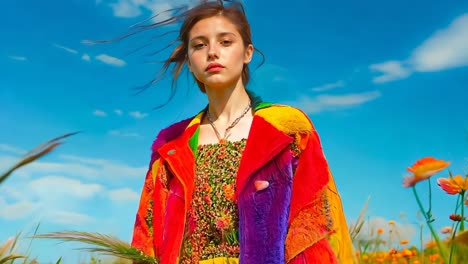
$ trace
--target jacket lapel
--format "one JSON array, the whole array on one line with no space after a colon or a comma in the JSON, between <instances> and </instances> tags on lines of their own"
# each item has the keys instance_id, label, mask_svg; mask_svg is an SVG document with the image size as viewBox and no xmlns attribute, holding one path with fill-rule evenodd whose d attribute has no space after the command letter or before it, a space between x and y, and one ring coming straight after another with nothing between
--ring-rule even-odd
<instances>
[{"instance_id":1,"label":"jacket lapel","mask_svg":"<svg viewBox=\"0 0 468 264\"><path fill-rule=\"evenodd\" d=\"M294 140L292 137L279 130L258 115L255 114L245 149L243 153L237 175L236 184L236 198L241 193L251 175L271 160L277 155Z\"/></svg>"},{"instance_id":2,"label":"jacket lapel","mask_svg":"<svg viewBox=\"0 0 468 264\"><path fill-rule=\"evenodd\" d=\"M185 208L188 209L190 205L194 186L195 164L195 159L199 127L202 113L199 113L190 123L181 136L180 136L173 140L168 142L159 148L158 151L162 158L169 167L173 175L182 185L184 192Z\"/></svg>"}]
</instances>

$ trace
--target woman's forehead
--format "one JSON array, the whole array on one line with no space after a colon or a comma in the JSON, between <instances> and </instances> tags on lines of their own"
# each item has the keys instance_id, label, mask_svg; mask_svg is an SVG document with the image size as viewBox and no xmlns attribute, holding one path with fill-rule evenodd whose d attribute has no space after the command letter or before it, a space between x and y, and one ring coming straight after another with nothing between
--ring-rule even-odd
<instances>
[{"instance_id":1,"label":"woman's forehead","mask_svg":"<svg viewBox=\"0 0 468 264\"><path fill-rule=\"evenodd\" d=\"M189 39L200 37L205 37L223 35L231 34L232 35L239 36L238 30L235 24L233 24L230 20L223 16L219 15L203 19L194 24L189 33Z\"/></svg>"}]
</instances>

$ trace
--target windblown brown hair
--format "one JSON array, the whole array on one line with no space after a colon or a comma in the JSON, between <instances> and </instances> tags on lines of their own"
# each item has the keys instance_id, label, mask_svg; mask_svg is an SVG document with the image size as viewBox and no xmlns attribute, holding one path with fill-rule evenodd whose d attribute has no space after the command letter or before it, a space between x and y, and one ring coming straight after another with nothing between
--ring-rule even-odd
<instances>
[{"instance_id":1,"label":"windblown brown hair","mask_svg":"<svg viewBox=\"0 0 468 264\"><path fill-rule=\"evenodd\" d=\"M131 27L133 31L117 39L119 40L144 31L178 23L182 24L179 30L178 37L164 48L152 53L154 55L178 43L164 62L163 65L154 78L146 84L137 88L137 94L138 94L150 87L165 77L169 69L171 69L172 78L171 93L169 100L175 95L176 89L176 83L186 63L190 30L198 21L215 16L222 16L226 18L235 25L241 36L245 47L252 43L251 29L246 17L245 11L243 5L238 1L225 1L219 0L217 1L204 1L192 8L184 7L179 7L165 11L143 21ZM148 21L166 12L172 13L170 17L164 20L150 24L144 24ZM243 66L242 75L242 80L245 87L250 79L250 72L247 64ZM200 90L204 93L205 89L204 84L200 82L194 77ZM262 56L262 60L259 66L263 64L264 60L264 56L262 52L255 48L256 51ZM174 33L174 31L169 31L159 36L160 37L170 33ZM104 43L109 41L100 41Z\"/></svg>"}]
</instances>

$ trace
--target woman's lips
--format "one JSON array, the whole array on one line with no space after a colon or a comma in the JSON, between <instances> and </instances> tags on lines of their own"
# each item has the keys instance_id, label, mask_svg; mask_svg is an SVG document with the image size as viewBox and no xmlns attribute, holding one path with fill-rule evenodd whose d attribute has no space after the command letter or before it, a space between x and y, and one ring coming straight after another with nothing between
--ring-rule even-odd
<instances>
[{"instance_id":1,"label":"woman's lips","mask_svg":"<svg viewBox=\"0 0 468 264\"><path fill-rule=\"evenodd\" d=\"M224 67L224 66L218 63L211 63L211 65L210 63L206 69L206 71L211 73L213 72L217 72L221 71Z\"/></svg>"}]
</instances>

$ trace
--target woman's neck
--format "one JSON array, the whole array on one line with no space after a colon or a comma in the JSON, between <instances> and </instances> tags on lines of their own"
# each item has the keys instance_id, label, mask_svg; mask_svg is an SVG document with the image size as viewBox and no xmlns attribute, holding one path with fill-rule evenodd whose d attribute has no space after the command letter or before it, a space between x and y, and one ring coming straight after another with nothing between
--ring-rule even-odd
<instances>
[{"instance_id":1,"label":"woman's neck","mask_svg":"<svg viewBox=\"0 0 468 264\"><path fill-rule=\"evenodd\" d=\"M209 103L209 111L211 116L219 123L227 124L233 122L245 109L249 104L250 98L244 86L242 85L236 85L232 87L222 88L214 88L206 87L206 93L208 97Z\"/></svg>"}]
</instances>

